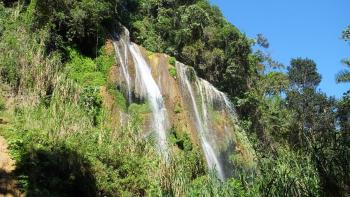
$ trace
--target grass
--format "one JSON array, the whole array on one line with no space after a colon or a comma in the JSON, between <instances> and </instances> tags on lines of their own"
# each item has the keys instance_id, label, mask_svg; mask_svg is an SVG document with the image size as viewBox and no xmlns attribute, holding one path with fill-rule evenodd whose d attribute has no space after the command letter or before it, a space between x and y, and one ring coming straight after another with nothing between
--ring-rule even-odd
<instances>
[{"instance_id":1,"label":"grass","mask_svg":"<svg viewBox=\"0 0 350 197\"><path fill-rule=\"evenodd\" d=\"M125 112L127 111L128 105L127 100L122 92L118 90L115 86L115 85L108 83L107 87L108 91L114 98L114 100L117 106L120 109Z\"/></svg>"}]
</instances>

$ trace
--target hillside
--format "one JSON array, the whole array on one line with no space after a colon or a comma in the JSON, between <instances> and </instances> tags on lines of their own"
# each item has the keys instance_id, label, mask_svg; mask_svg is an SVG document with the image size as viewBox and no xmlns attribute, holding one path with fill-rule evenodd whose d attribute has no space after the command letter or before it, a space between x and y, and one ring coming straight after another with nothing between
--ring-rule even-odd
<instances>
[{"instance_id":1,"label":"hillside","mask_svg":"<svg viewBox=\"0 0 350 197\"><path fill-rule=\"evenodd\" d=\"M37 0L25 1L7 0L0 2L0 145L6 145L6 151L0 150L0 156L10 153L11 169L0 166L0 195L51 196L347 196L350 192L350 96L348 91L341 100L336 100L317 90L321 78L312 59L294 58L287 68L272 59L266 51L268 41L260 35L257 39L248 38L223 17L219 9L205 0L182 1L146 0L113 1L81 0L77 1Z\"/></svg>"}]
</instances>

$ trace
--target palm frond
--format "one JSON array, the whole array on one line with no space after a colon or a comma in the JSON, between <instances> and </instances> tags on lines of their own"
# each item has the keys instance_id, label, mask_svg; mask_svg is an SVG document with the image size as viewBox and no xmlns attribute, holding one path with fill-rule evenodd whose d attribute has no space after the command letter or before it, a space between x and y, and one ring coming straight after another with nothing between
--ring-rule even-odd
<instances>
[{"instance_id":1,"label":"palm frond","mask_svg":"<svg viewBox=\"0 0 350 197\"><path fill-rule=\"evenodd\" d=\"M350 59L343 59L341 62L345 65L349 67L350 67Z\"/></svg>"},{"instance_id":2,"label":"palm frond","mask_svg":"<svg viewBox=\"0 0 350 197\"><path fill-rule=\"evenodd\" d=\"M346 70L342 70L344 71L340 71L336 76L336 81L337 83L341 83L350 82L350 71Z\"/></svg>"}]
</instances>

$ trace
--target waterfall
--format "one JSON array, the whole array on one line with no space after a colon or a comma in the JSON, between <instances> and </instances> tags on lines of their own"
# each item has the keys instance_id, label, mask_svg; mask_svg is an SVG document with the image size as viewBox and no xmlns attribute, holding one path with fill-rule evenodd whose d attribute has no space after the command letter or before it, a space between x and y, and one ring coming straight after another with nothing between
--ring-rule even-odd
<instances>
[{"instance_id":1,"label":"waterfall","mask_svg":"<svg viewBox=\"0 0 350 197\"><path fill-rule=\"evenodd\" d=\"M216 153L215 152L213 147L215 144L209 140L211 136L210 129L208 123L209 123L208 110L208 104L212 104L214 100L213 97L218 95L216 94L211 94L210 88L211 88L208 84L204 82L204 80L197 79L197 76L192 76L196 79L191 80L196 82L197 88L199 92L201 101L200 106L196 101L192 86L188 75L188 67L182 64L177 62L176 67L178 71L181 84L184 91L187 91L191 100L193 110L197 129L200 139L207 164L210 169L216 171L218 176L221 180L225 180L225 175L221 164ZM203 108L202 109L202 117L199 111L199 107Z\"/></svg>"},{"instance_id":2,"label":"waterfall","mask_svg":"<svg viewBox=\"0 0 350 197\"><path fill-rule=\"evenodd\" d=\"M129 73L128 64L128 45L130 41L129 40L129 32L125 27L124 29L124 35L117 35L118 41L116 40L113 41L113 45L115 50L117 61L119 63L121 71L120 73L122 74L124 79L126 83L127 94L128 102L130 103L132 102L131 89L131 78Z\"/></svg>"},{"instance_id":3,"label":"waterfall","mask_svg":"<svg viewBox=\"0 0 350 197\"><path fill-rule=\"evenodd\" d=\"M222 110L226 111L231 117L231 118L236 120L236 113L232 104L224 93L215 88L214 86L207 81L203 79L199 79L199 83L197 83L199 87L206 96L205 100L206 100L208 104L208 105L213 107L215 105ZM204 99L202 99L203 100L204 102Z\"/></svg>"},{"instance_id":4,"label":"waterfall","mask_svg":"<svg viewBox=\"0 0 350 197\"><path fill-rule=\"evenodd\" d=\"M194 126L194 131L196 132L203 151L208 168L216 172L219 179L224 180L232 175L233 165L230 158L236 147L236 139L237 135L234 135L235 139L233 139L233 132L237 127L235 123L236 117L234 109L231 103L225 94L217 89L207 81L198 77L193 69L181 63L176 62L176 67L178 76L177 81L181 91L179 93L184 101L185 106L189 111L190 124ZM167 142L167 132L169 125L165 103L161 91L160 86L165 84L158 75L158 84L153 77L151 68L142 54L138 45L130 42L128 30L124 28L124 32L113 43L120 68L119 72L123 80L122 83L126 86L127 94L130 104L132 101L133 92L138 97L147 99L151 112L151 128L147 133L155 133L156 138L157 148L161 155L168 161L169 155L169 150ZM130 76L129 69L132 71Z\"/></svg>"},{"instance_id":5,"label":"waterfall","mask_svg":"<svg viewBox=\"0 0 350 197\"><path fill-rule=\"evenodd\" d=\"M169 155L166 140L166 132L168 123L167 116L167 112L164 103L162 95L160 90L152 76L150 67L149 66L143 57L137 45L135 44L129 44L129 49L133 58L136 72L136 82L140 91L141 91L141 95L146 96L150 105L153 117L152 124L153 128L157 134L157 142L160 153L167 159Z\"/></svg>"}]
</instances>

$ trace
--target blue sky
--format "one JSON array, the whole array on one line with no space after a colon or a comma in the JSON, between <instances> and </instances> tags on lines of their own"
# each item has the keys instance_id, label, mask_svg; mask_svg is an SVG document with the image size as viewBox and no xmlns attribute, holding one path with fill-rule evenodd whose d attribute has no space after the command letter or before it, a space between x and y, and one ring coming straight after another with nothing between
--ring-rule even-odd
<instances>
[{"instance_id":1,"label":"blue sky","mask_svg":"<svg viewBox=\"0 0 350 197\"><path fill-rule=\"evenodd\" d=\"M302 57L307 57L314 60L318 66L318 71L322 76L322 81L319 88L330 96L341 97L343 93L350 89L350 84L335 84L335 74L346 67L340 63L340 60L346 57L350 57L350 45L340 39L341 33L346 27L350 25L350 0L269 0L209 0L213 5L217 5L222 11L224 15L228 20L251 38L256 37L257 33L261 33L269 40L270 46L269 51L274 59L288 66L291 58Z\"/></svg>"}]
</instances>

